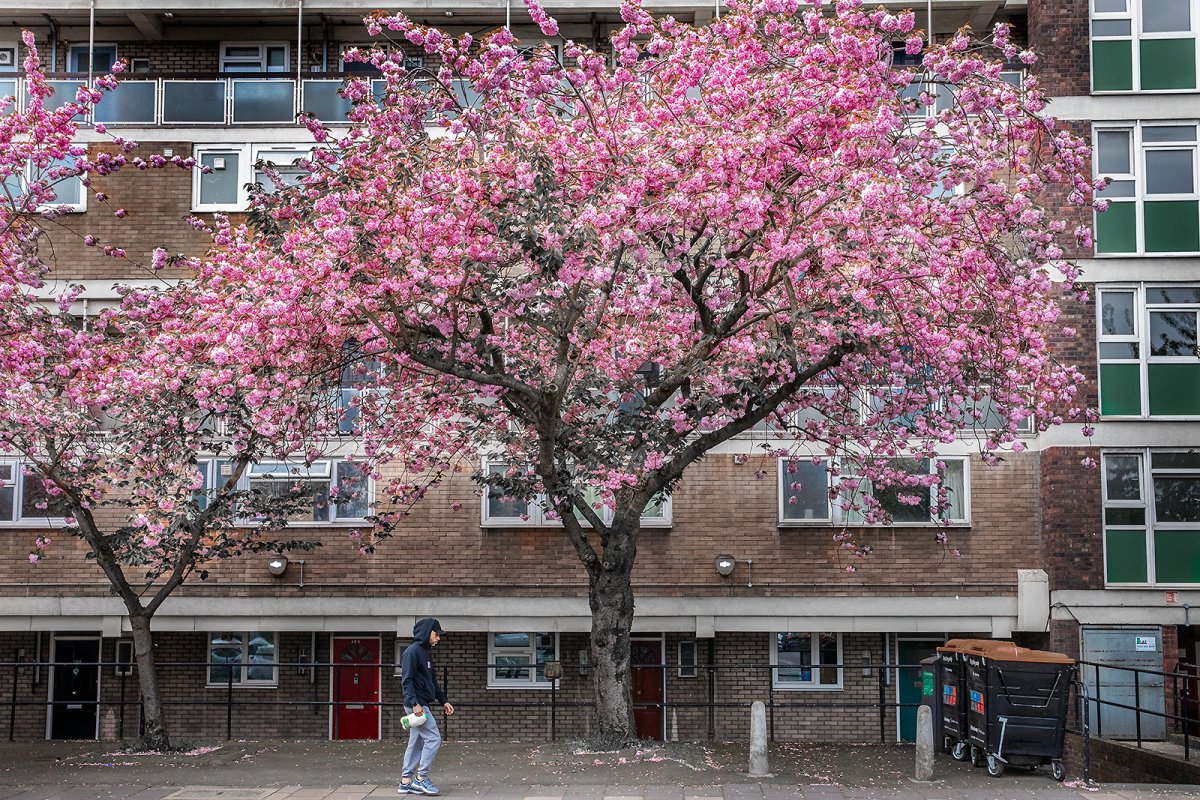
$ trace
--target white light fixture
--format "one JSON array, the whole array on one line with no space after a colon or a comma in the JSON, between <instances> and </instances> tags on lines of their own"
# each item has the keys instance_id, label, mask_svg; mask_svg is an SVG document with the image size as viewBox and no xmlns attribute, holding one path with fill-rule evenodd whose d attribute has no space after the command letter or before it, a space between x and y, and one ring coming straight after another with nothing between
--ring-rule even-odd
<instances>
[{"instance_id":1,"label":"white light fixture","mask_svg":"<svg viewBox=\"0 0 1200 800\"><path fill-rule=\"evenodd\" d=\"M724 555L716 557L715 564L715 568L718 574L723 577L727 577L731 575L736 565L736 561L732 556Z\"/></svg>"},{"instance_id":2,"label":"white light fixture","mask_svg":"<svg viewBox=\"0 0 1200 800\"><path fill-rule=\"evenodd\" d=\"M281 576L286 572L288 565L288 558L282 554L270 557L267 563L267 568L271 575L277 577Z\"/></svg>"}]
</instances>

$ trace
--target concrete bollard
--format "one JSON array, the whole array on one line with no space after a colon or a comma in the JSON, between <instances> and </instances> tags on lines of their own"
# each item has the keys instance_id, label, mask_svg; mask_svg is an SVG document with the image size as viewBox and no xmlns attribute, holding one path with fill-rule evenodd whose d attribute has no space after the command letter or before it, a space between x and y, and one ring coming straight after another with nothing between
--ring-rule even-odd
<instances>
[{"instance_id":1,"label":"concrete bollard","mask_svg":"<svg viewBox=\"0 0 1200 800\"><path fill-rule=\"evenodd\" d=\"M931 709L925 705L917 707L915 780L925 782L933 780L934 764L934 749L932 716Z\"/></svg>"},{"instance_id":2,"label":"concrete bollard","mask_svg":"<svg viewBox=\"0 0 1200 800\"><path fill-rule=\"evenodd\" d=\"M752 704L751 713L749 769L749 777L755 778L770 777L768 765L766 710L763 701L756 701Z\"/></svg>"}]
</instances>

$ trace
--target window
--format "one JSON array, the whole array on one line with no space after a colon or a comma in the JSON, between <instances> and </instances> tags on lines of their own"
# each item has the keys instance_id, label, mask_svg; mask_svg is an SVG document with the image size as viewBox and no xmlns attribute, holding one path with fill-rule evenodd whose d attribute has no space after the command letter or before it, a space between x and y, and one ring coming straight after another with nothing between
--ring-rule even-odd
<instances>
[{"instance_id":1,"label":"window","mask_svg":"<svg viewBox=\"0 0 1200 800\"><path fill-rule=\"evenodd\" d=\"M545 496L540 495L527 502L506 494L502 488L490 485L482 495L481 524L485 527L537 526L561 524L552 510L548 508ZM643 528L670 527L672 523L672 502L670 496L660 496L648 503L641 516L640 523ZM599 491L589 488L583 495L604 522L609 523L612 518L611 509L601 503ZM506 463L485 460L483 467L487 475L502 476L510 469ZM584 523L583 515L576 511L576 518Z\"/></svg>"},{"instance_id":2,"label":"window","mask_svg":"<svg viewBox=\"0 0 1200 800\"><path fill-rule=\"evenodd\" d=\"M220 71L224 73L285 73L289 71L289 45L284 42L259 43L253 42L221 43Z\"/></svg>"},{"instance_id":3,"label":"window","mask_svg":"<svg viewBox=\"0 0 1200 800\"><path fill-rule=\"evenodd\" d=\"M697 642L694 640L684 640L679 642L678 663L678 677L683 678L695 678L697 675Z\"/></svg>"},{"instance_id":4,"label":"window","mask_svg":"<svg viewBox=\"0 0 1200 800\"><path fill-rule=\"evenodd\" d=\"M95 77L110 72L117 59L117 44L93 44L89 50L89 45L72 45L69 50L68 57L69 72L84 74L91 72ZM91 69L89 71L89 60Z\"/></svg>"},{"instance_id":5,"label":"window","mask_svg":"<svg viewBox=\"0 0 1200 800\"><path fill-rule=\"evenodd\" d=\"M1111 92L1193 90L1197 88L1196 78L1195 11L1192 0L1091 0L1091 26L1092 88L1094 92Z\"/></svg>"},{"instance_id":6,"label":"window","mask_svg":"<svg viewBox=\"0 0 1200 800\"><path fill-rule=\"evenodd\" d=\"M488 658L488 688L548 688L552 683L544 675L544 663L557 660L558 645L557 634L550 632L531 633L489 633Z\"/></svg>"},{"instance_id":7,"label":"window","mask_svg":"<svg viewBox=\"0 0 1200 800\"><path fill-rule=\"evenodd\" d=\"M1101 415L1108 417L1190 418L1200 416L1200 354L1198 336L1200 325L1200 285L1167 284L1100 287L1097 294L1097 322Z\"/></svg>"},{"instance_id":8,"label":"window","mask_svg":"<svg viewBox=\"0 0 1200 800\"><path fill-rule=\"evenodd\" d=\"M1200 449L1186 450L1109 451L1102 455L1106 584L1168 585L1200 585Z\"/></svg>"},{"instance_id":9,"label":"window","mask_svg":"<svg viewBox=\"0 0 1200 800\"><path fill-rule=\"evenodd\" d=\"M1200 193L1197 188L1197 124L1193 121L1178 123L1137 123L1105 125L1094 128L1093 137L1096 153L1094 164L1096 175L1111 181L1098 195L1109 201L1109 209L1095 214L1096 254L1175 254L1200 252Z\"/></svg>"},{"instance_id":10,"label":"window","mask_svg":"<svg viewBox=\"0 0 1200 800\"><path fill-rule=\"evenodd\" d=\"M269 164L280 176L286 185L295 185L308 171L301 162L311 157L312 146L279 144L228 145L196 147L194 153L199 168L193 171L193 195L192 206L194 211L233 211L244 210L248 207L250 196L246 186L252 183L260 185L269 193L276 191L274 184L257 164L262 163Z\"/></svg>"},{"instance_id":11,"label":"window","mask_svg":"<svg viewBox=\"0 0 1200 800\"><path fill-rule=\"evenodd\" d=\"M135 664L134 641L127 639L121 639L116 642L114 664L114 674L118 676L129 676L133 674Z\"/></svg>"},{"instance_id":12,"label":"window","mask_svg":"<svg viewBox=\"0 0 1200 800\"><path fill-rule=\"evenodd\" d=\"M317 461L310 465L277 461L265 461L249 465L236 486L240 491L257 490L267 497L285 498L297 485L312 498L311 509L292 518L293 523L362 521L369 512L372 486L360 463L349 461ZM205 477L205 491L227 480L234 468L229 461L219 461L210 480L207 462L200 462L199 468ZM201 509L207 504L207 498L200 498Z\"/></svg>"},{"instance_id":13,"label":"window","mask_svg":"<svg viewBox=\"0 0 1200 800\"><path fill-rule=\"evenodd\" d=\"M46 490L41 478L26 473L23 462L15 460L0 461L0 525L33 527L63 524L63 519L70 514L61 496L51 497Z\"/></svg>"},{"instance_id":14,"label":"window","mask_svg":"<svg viewBox=\"0 0 1200 800\"><path fill-rule=\"evenodd\" d=\"M19 203L23 205L27 200L30 182L35 181L49 188L55 195L53 200L39 206L39 210L66 208L67 211L82 212L86 210L87 195L82 184L80 175L74 174L75 163L73 158L52 160L46 167L37 167L27 164L23 173L10 174L4 179L0 199L7 204Z\"/></svg>"},{"instance_id":15,"label":"window","mask_svg":"<svg viewBox=\"0 0 1200 800\"><path fill-rule=\"evenodd\" d=\"M948 503L939 516L933 513L939 486L899 485L875 487L870 480L857 478L851 471L841 474L832 469L827 458L782 458L778 464L779 524L784 526L809 524L860 526L866 524L863 496L871 496L893 517L893 526L937 524L942 519L954 524L969 524L969 489L967 459L962 457L940 457L944 467L942 482L948 493ZM914 482L924 476L937 474L937 462L930 459L890 459L890 466L914 477ZM837 499L830 499L830 490L836 485L841 488Z\"/></svg>"},{"instance_id":16,"label":"window","mask_svg":"<svg viewBox=\"0 0 1200 800\"><path fill-rule=\"evenodd\" d=\"M222 632L209 634L209 656L208 687L228 686L231 682L235 686L273 686L277 684L277 634L273 632Z\"/></svg>"},{"instance_id":17,"label":"window","mask_svg":"<svg viewBox=\"0 0 1200 800\"><path fill-rule=\"evenodd\" d=\"M783 632L773 634L771 659L774 689L840 689L842 685L842 646L841 635L836 633Z\"/></svg>"},{"instance_id":18,"label":"window","mask_svg":"<svg viewBox=\"0 0 1200 800\"><path fill-rule=\"evenodd\" d=\"M378 45L368 42L343 45L340 68L343 73L359 75L379 75L380 71L369 62L347 59L347 53L352 50L357 50L366 54ZM424 61L422 56L411 56L401 53L405 70L411 71L420 69L423 65ZM390 55L394 52L392 45L380 44Z\"/></svg>"}]
</instances>

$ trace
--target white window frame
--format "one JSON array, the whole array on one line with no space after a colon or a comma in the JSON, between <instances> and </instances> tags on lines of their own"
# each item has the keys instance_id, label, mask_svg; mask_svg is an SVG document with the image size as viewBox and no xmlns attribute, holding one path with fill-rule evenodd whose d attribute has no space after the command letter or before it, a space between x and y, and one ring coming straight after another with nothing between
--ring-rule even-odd
<instances>
[{"instance_id":1,"label":"white window frame","mask_svg":"<svg viewBox=\"0 0 1200 800\"><path fill-rule=\"evenodd\" d=\"M1154 490L1154 475L1171 475L1194 476L1200 481L1200 468L1153 468L1153 455L1175 452L1188 452L1189 448L1165 448L1130 449L1126 448L1103 450L1101 454L1102 520L1104 530L1142 531L1144 535L1147 579L1145 583L1124 582L1111 584L1115 587L1153 587L1195 589L1198 585L1194 583L1171 584L1158 582L1156 573L1155 552L1155 531L1183 530L1192 531L1197 530L1197 522L1191 521L1177 522L1158 522ZM1122 456L1138 458L1139 501L1109 500L1107 492L1107 462L1109 458ZM1144 524L1108 524L1107 508L1145 508ZM1103 552L1105 585L1109 586L1107 548L1108 538L1105 534Z\"/></svg>"},{"instance_id":2,"label":"white window frame","mask_svg":"<svg viewBox=\"0 0 1200 800\"><path fill-rule=\"evenodd\" d=\"M219 145L196 145L192 151L197 165L193 170L192 203L192 212L238 211L245 210L249 201L249 194L245 186L252 181L253 170L249 144L223 144ZM204 155L235 154L239 157L236 178L236 200L232 203L201 203L201 186L202 174L200 166Z\"/></svg>"},{"instance_id":3,"label":"white window frame","mask_svg":"<svg viewBox=\"0 0 1200 800\"><path fill-rule=\"evenodd\" d=\"M1136 256L1152 258L1163 257L1196 256L1196 251L1147 251L1145 242L1144 213L1146 202L1178 200L1200 201L1200 120L1194 119L1173 120L1097 122L1092 125L1092 143L1097 144L1099 132L1120 131L1131 133L1130 165L1134 174L1108 174L1099 172L1099 157L1093 159L1093 174L1095 178L1111 178L1115 181L1133 181L1134 191L1133 196L1106 195L1102 190L1097 196L1115 203L1134 203L1135 212L1136 247L1130 252L1093 253L1096 258L1126 258ZM1148 194L1146 184L1146 153L1155 151L1189 149L1192 153L1192 193ZM1144 142L1144 132L1149 128L1182 127L1193 126L1197 134L1192 141ZM1106 212L1093 212L1093 228L1097 221L1095 215Z\"/></svg>"},{"instance_id":4,"label":"white window frame","mask_svg":"<svg viewBox=\"0 0 1200 800\"><path fill-rule=\"evenodd\" d=\"M513 517L494 517L490 515L489 494L489 487L485 486L481 492L481 507L480 523L482 527L500 528L507 527L561 527L562 523L551 510L546 508L548 502L545 494L539 494L529 501L526 515ZM644 529L655 528L670 528L673 524L673 505L671 495L666 495L662 504L663 512L662 516L644 516L640 518L640 527ZM485 457L482 461L481 470L483 474L490 474L493 469L507 468L505 463L497 459ZM598 509L594 509L605 523L612 522L612 510L605 505ZM584 527L590 527L590 523L582 519L576 511L577 518Z\"/></svg>"},{"instance_id":5,"label":"white window frame","mask_svg":"<svg viewBox=\"0 0 1200 800\"><path fill-rule=\"evenodd\" d=\"M279 683L280 666L279 662L280 640L278 631L239 630L241 631L210 631L206 633L206 660L211 663L206 667L205 680L205 688L225 688L230 685L228 681L212 681L212 672L215 667L212 663L213 636L225 633L235 633L241 636L241 654L239 663L241 675L232 681L232 688L277 688ZM253 635L270 634L272 638L272 660L270 664L273 676L270 680L258 679L248 679L248 671L252 666L261 668L264 664L250 664L248 649ZM232 649L232 645L218 645L226 647Z\"/></svg>"},{"instance_id":6,"label":"white window frame","mask_svg":"<svg viewBox=\"0 0 1200 800\"><path fill-rule=\"evenodd\" d=\"M256 70L246 70L245 73L274 73L286 75L291 73L290 43L286 41L234 41L224 40L219 43L219 69L222 74L233 75L240 74L237 70L230 71L226 68L231 65L250 64L250 57L235 57L227 55L227 48L248 48L255 47L258 51L257 62L260 68ZM274 70L267 68L268 48L278 48L283 47L284 53L284 67L280 70Z\"/></svg>"},{"instance_id":7,"label":"white window frame","mask_svg":"<svg viewBox=\"0 0 1200 800\"><path fill-rule=\"evenodd\" d=\"M554 660L561 660L561 644L558 632L542 631L538 632L516 631L511 632L501 631L488 631L487 636L487 660L488 666L487 689L550 689L555 681L544 677L538 678L537 661L537 642L539 636L552 635L554 639ZM497 676L496 661L497 656L526 656L530 659L527 668L528 678L505 678ZM523 647L496 647L495 642L496 634L519 633L529 637L529 644Z\"/></svg>"},{"instance_id":8,"label":"white window frame","mask_svg":"<svg viewBox=\"0 0 1200 800\"><path fill-rule=\"evenodd\" d=\"M114 676L132 676L136 665L134 643L133 639L116 639L114 653Z\"/></svg>"},{"instance_id":9,"label":"white window frame","mask_svg":"<svg viewBox=\"0 0 1200 800\"><path fill-rule=\"evenodd\" d=\"M1090 45L1092 41L1122 41L1127 40L1131 42L1132 81L1130 90L1097 90L1089 86L1091 93L1099 95L1116 95L1145 92L1158 94L1187 93L1195 93L1197 89L1143 89L1141 85L1140 62L1138 55L1138 42L1142 40L1186 38L1188 36L1196 37L1197 19L1200 6L1196 0L1189 0L1189 29L1185 31L1144 32L1144 16L1142 12L1142 0L1127 0L1127 7L1125 12L1099 12L1095 10L1095 0L1089 0L1089 75L1093 74L1094 66L1091 60L1093 49ZM1128 20L1130 24L1130 33L1126 35L1113 35L1095 36L1092 23L1099 21L1121 21Z\"/></svg>"},{"instance_id":10,"label":"white window frame","mask_svg":"<svg viewBox=\"0 0 1200 800\"><path fill-rule=\"evenodd\" d=\"M325 481L330 490L337 483L338 465L349 462L336 459L316 460L310 467L298 462L271 460L265 460L248 466L239 479L236 490L247 491L253 488L256 481L276 481L288 478L297 481ZM329 520L295 519L289 521L289 527L340 526L357 526L366 522L366 517L338 516L338 502L331 498L329 502ZM226 469L232 470L231 462L222 458L219 467L212 464L206 465L206 489L210 491L215 488L216 482L227 479ZM365 478L366 504L369 515L374 502L374 481L368 474ZM254 518L239 519L239 524L251 526L261 522Z\"/></svg>"},{"instance_id":11,"label":"white window frame","mask_svg":"<svg viewBox=\"0 0 1200 800\"><path fill-rule=\"evenodd\" d=\"M888 525L870 525L847 521L846 499L842 497L829 501L829 515L823 518L803 519L789 519L785 517L786 501L787 463L793 461L810 461L812 456L801 455L778 457L777 462L777 511L779 527L829 527L834 526L900 528L955 527L970 527L972 523L971 488L971 469L970 460L968 456L938 455L929 460L931 470L935 469L935 461L962 463L964 495L962 499L963 517L950 519L948 523L932 518L927 522L894 522ZM850 482L855 478L851 472L843 473L835 459L830 469L830 459L822 456L821 461L825 463L827 470L828 489L838 482ZM939 484L928 488L932 504ZM914 493L920 492L920 487L910 487Z\"/></svg>"},{"instance_id":12,"label":"white window frame","mask_svg":"<svg viewBox=\"0 0 1200 800\"><path fill-rule=\"evenodd\" d=\"M366 62L347 62L345 55L349 50L356 49L361 51L368 52L376 47L381 47L390 54L397 48L393 44L382 42L358 41L360 42L344 42L340 44L338 64L342 73L350 74L363 77L369 77L373 74L378 74L368 70L347 72L346 63L366 65ZM424 55L410 55L402 49L404 68L410 72L424 67Z\"/></svg>"},{"instance_id":13,"label":"white window frame","mask_svg":"<svg viewBox=\"0 0 1200 800\"><path fill-rule=\"evenodd\" d=\"M248 208L250 196L246 186L255 183L261 172L255 165L261 160L270 160L271 154L306 154L310 159L314 150L313 143L244 143L195 145L193 155L198 166L193 171L192 200L192 212L243 211ZM237 154L238 160L236 200L232 203L201 203L201 187L202 175L200 167L203 155Z\"/></svg>"},{"instance_id":14,"label":"white window frame","mask_svg":"<svg viewBox=\"0 0 1200 800\"><path fill-rule=\"evenodd\" d=\"M35 476L31 477L24 474L24 459L17 457L0 458L0 465L11 468L11 479L4 479L6 483L10 483L12 487L5 485L4 490L11 488L13 497L13 519L0 519L0 527L17 528L57 528L66 525L65 517L31 516L22 516L25 482L29 480L41 480Z\"/></svg>"},{"instance_id":15,"label":"white window frame","mask_svg":"<svg viewBox=\"0 0 1200 800\"><path fill-rule=\"evenodd\" d=\"M771 668L773 689L785 691L841 691L844 687L845 672L844 659L844 636L842 632L819 631L788 631L770 633L769 655ZM780 677L783 670L779 660L778 635L792 633L808 636L809 640L811 664L809 668L811 678L807 681L799 681L785 680ZM820 635L831 632L837 639L837 668L838 679L836 683L821 683L820 678L821 665L820 658Z\"/></svg>"},{"instance_id":16,"label":"white window frame","mask_svg":"<svg viewBox=\"0 0 1200 800\"><path fill-rule=\"evenodd\" d=\"M1157 356L1151 354L1150 329L1150 314L1157 311L1174 310L1190 310L1198 313L1198 325L1200 325L1200 303L1167 303L1150 301L1149 292L1163 289L1200 289L1200 280L1168 284L1156 282L1104 284L1097 286L1096 318L1097 347L1096 352L1097 364L1138 364L1141 415L1119 415L1105 414L1104 419L1130 419L1181 420L1197 419L1195 416L1165 415L1150 415L1149 365L1160 363L1200 363L1200 356ZM1130 293L1134 295L1134 334L1104 334L1102 311L1104 293ZM1106 343L1137 344L1137 358L1100 357L1100 346ZM1103 379L1098 368L1097 375L1099 390L1103 397Z\"/></svg>"}]
</instances>

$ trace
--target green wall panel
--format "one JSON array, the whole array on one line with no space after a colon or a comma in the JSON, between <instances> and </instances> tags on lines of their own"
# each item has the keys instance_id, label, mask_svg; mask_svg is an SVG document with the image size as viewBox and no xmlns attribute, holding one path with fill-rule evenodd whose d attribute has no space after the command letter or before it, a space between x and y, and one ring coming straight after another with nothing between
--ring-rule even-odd
<instances>
[{"instance_id":1,"label":"green wall panel","mask_svg":"<svg viewBox=\"0 0 1200 800\"><path fill-rule=\"evenodd\" d=\"M1148 580L1145 535L1145 531L1109 530L1106 533L1106 579L1108 583L1144 583Z\"/></svg>"},{"instance_id":2,"label":"green wall panel","mask_svg":"<svg viewBox=\"0 0 1200 800\"><path fill-rule=\"evenodd\" d=\"M1093 91L1132 91L1133 86L1132 75L1132 40L1101 40L1092 42L1093 68Z\"/></svg>"},{"instance_id":3,"label":"green wall panel","mask_svg":"<svg viewBox=\"0 0 1200 800\"><path fill-rule=\"evenodd\" d=\"M1178 416L1200 415L1200 364L1178 363L1157 363L1148 365L1149 403L1151 416L1167 415Z\"/></svg>"},{"instance_id":4,"label":"green wall panel","mask_svg":"<svg viewBox=\"0 0 1200 800\"><path fill-rule=\"evenodd\" d=\"M1140 364L1102 364L1100 368L1101 388L1101 415L1140 416L1142 412L1141 407Z\"/></svg>"},{"instance_id":5,"label":"green wall panel","mask_svg":"<svg viewBox=\"0 0 1200 800\"><path fill-rule=\"evenodd\" d=\"M1136 237L1136 205L1132 202L1111 202L1107 211L1096 213L1096 249L1098 253L1126 253L1135 252L1137 248Z\"/></svg>"},{"instance_id":6,"label":"green wall panel","mask_svg":"<svg viewBox=\"0 0 1200 800\"><path fill-rule=\"evenodd\" d=\"M1200 201L1147 201L1144 205L1145 211L1144 226L1145 248L1147 252L1195 252L1200 250Z\"/></svg>"},{"instance_id":7,"label":"green wall panel","mask_svg":"<svg viewBox=\"0 0 1200 800\"><path fill-rule=\"evenodd\" d=\"M1141 88L1145 90L1158 89L1196 89L1195 38L1184 39L1144 39L1140 43Z\"/></svg>"},{"instance_id":8,"label":"green wall panel","mask_svg":"<svg viewBox=\"0 0 1200 800\"><path fill-rule=\"evenodd\" d=\"M1200 583L1200 531L1158 530L1154 535L1156 583Z\"/></svg>"}]
</instances>

